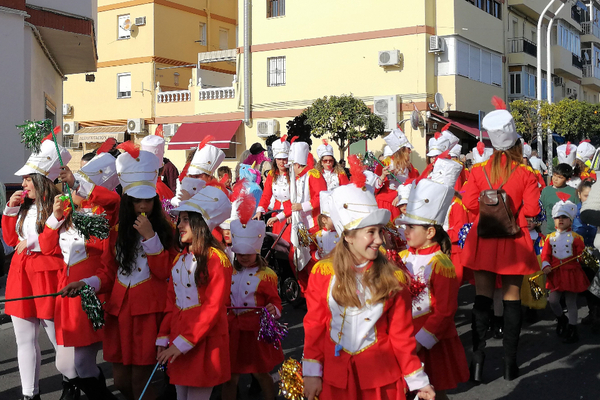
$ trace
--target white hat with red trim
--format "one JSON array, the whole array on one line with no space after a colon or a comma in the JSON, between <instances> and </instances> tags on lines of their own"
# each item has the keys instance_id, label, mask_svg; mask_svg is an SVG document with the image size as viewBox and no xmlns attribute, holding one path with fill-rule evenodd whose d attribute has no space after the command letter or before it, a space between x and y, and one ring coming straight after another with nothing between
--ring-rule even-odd
<instances>
[{"instance_id":1,"label":"white hat with red trim","mask_svg":"<svg viewBox=\"0 0 600 400\"><path fill-rule=\"evenodd\" d=\"M494 149L490 148L486 148L483 142L478 142L477 146L472 150L473 160L474 164L481 163L488 160L492 155L494 151Z\"/></svg>"},{"instance_id":2,"label":"white hat with red trim","mask_svg":"<svg viewBox=\"0 0 600 400\"><path fill-rule=\"evenodd\" d=\"M227 196L221 189L213 186L206 186L197 193L191 198L185 201L182 201L178 207L171 210L171 214L177 215L182 211L200 213L211 231L225 221L231 214L232 205Z\"/></svg>"},{"instance_id":3,"label":"white hat with red trim","mask_svg":"<svg viewBox=\"0 0 600 400\"><path fill-rule=\"evenodd\" d=\"M331 191L321 191L320 194L320 213L330 217L331 214Z\"/></svg>"},{"instance_id":4,"label":"white hat with red trim","mask_svg":"<svg viewBox=\"0 0 600 400\"><path fill-rule=\"evenodd\" d=\"M225 153L220 149L207 143L214 139L212 136L207 136L201 141L188 169L188 175L198 175L202 174L213 175L225 158Z\"/></svg>"},{"instance_id":5,"label":"white hat with red trim","mask_svg":"<svg viewBox=\"0 0 600 400\"><path fill-rule=\"evenodd\" d=\"M129 141L121 144L116 148L126 150L116 159L116 168L118 177L123 189L123 194L140 199L150 199L156 197L156 185L159 168L159 162L156 156L152 153L140 150Z\"/></svg>"},{"instance_id":6,"label":"white hat with red trim","mask_svg":"<svg viewBox=\"0 0 600 400\"><path fill-rule=\"evenodd\" d=\"M413 184L403 184L405 185L400 185L397 190L399 199L398 205L400 206L401 205L408 204L408 200L411 192L413 188Z\"/></svg>"},{"instance_id":7,"label":"white hat with red trim","mask_svg":"<svg viewBox=\"0 0 600 400\"><path fill-rule=\"evenodd\" d=\"M113 148L116 143L115 138L108 138L105 142L97 151L97 155L80 169L80 171L74 173L78 180L82 180L94 185L102 186L110 191L114 190L119 183L116 167L116 158L108 152Z\"/></svg>"},{"instance_id":8,"label":"white hat with red trim","mask_svg":"<svg viewBox=\"0 0 600 400\"><path fill-rule=\"evenodd\" d=\"M433 135L435 136L429 139L429 147L427 155L429 157L433 157L437 156L441 154L450 148L450 143L448 137L443 136L441 133L437 132Z\"/></svg>"},{"instance_id":9,"label":"white hat with red trim","mask_svg":"<svg viewBox=\"0 0 600 400\"><path fill-rule=\"evenodd\" d=\"M289 164L297 163L301 165L307 165L308 155L310 151L309 148L309 144L305 142L300 142L296 141L291 144L288 159Z\"/></svg>"},{"instance_id":10,"label":"white hat with red trim","mask_svg":"<svg viewBox=\"0 0 600 400\"><path fill-rule=\"evenodd\" d=\"M428 178L435 182L444 184L447 186L454 188L459 176L463 169L462 164L456 161L449 159L438 158L435 162L433 169Z\"/></svg>"},{"instance_id":11,"label":"white hat with red trim","mask_svg":"<svg viewBox=\"0 0 600 400\"><path fill-rule=\"evenodd\" d=\"M511 114L507 111L506 106L503 100L496 96L493 96L492 103L495 106L496 110L487 114L482 121L482 126L488 133L493 147L497 150L505 151L513 147L521 136L517 132L514 120Z\"/></svg>"},{"instance_id":12,"label":"white hat with red trim","mask_svg":"<svg viewBox=\"0 0 600 400\"><path fill-rule=\"evenodd\" d=\"M561 216L566 216L572 220L574 220L577 214L577 207L574 203L569 200L570 194L558 191L556 193L561 200L554 204L552 211L552 218L557 218Z\"/></svg>"},{"instance_id":13,"label":"white hat with red trim","mask_svg":"<svg viewBox=\"0 0 600 400\"><path fill-rule=\"evenodd\" d=\"M290 143L286 140L288 135L285 135L280 138L274 141L271 145L273 156L276 159L287 159L289 156L290 147Z\"/></svg>"},{"instance_id":14,"label":"white hat with red trim","mask_svg":"<svg viewBox=\"0 0 600 400\"><path fill-rule=\"evenodd\" d=\"M376 202L375 197L364 185L360 188L353 183L340 186L331 191L331 215L336 231L340 235L346 230L353 230L375 225L385 225L390 219L390 211L386 209L380 209Z\"/></svg>"},{"instance_id":15,"label":"white hat with red trim","mask_svg":"<svg viewBox=\"0 0 600 400\"><path fill-rule=\"evenodd\" d=\"M165 148L165 141L163 137L155 135L148 135L141 140L141 150L150 152L154 154L159 159L160 163L160 167L162 167L164 163L163 160Z\"/></svg>"},{"instance_id":16,"label":"white hat with red trim","mask_svg":"<svg viewBox=\"0 0 600 400\"><path fill-rule=\"evenodd\" d=\"M581 160L581 161L585 162L591 159L594 155L596 150L594 146L591 144L589 140L585 140L581 142L580 143L577 148L577 159Z\"/></svg>"},{"instance_id":17,"label":"white hat with red trim","mask_svg":"<svg viewBox=\"0 0 600 400\"><path fill-rule=\"evenodd\" d=\"M448 148L451 149L459 143L459 138L454 135L449 129L451 125L451 123L447 123L442 129L441 131L442 135L443 136L447 138L449 142L449 144Z\"/></svg>"},{"instance_id":18,"label":"white hat with red trim","mask_svg":"<svg viewBox=\"0 0 600 400\"><path fill-rule=\"evenodd\" d=\"M462 149L462 145L458 144L456 144L451 148L449 153L451 157L455 157L458 158L461 154Z\"/></svg>"},{"instance_id":19,"label":"white hat with red trim","mask_svg":"<svg viewBox=\"0 0 600 400\"><path fill-rule=\"evenodd\" d=\"M393 154L402 148L406 147L412 150L413 148L412 144L411 144L402 130L398 128L394 128L384 139L387 145L390 149L392 153L389 155Z\"/></svg>"},{"instance_id":20,"label":"white hat with red trim","mask_svg":"<svg viewBox=\"0 0 600 400\"><path fill-rule=\"evenodd\" d=\"M449 208L452 203L454 195L454 188L442 183L436 182L430 179L421 179L411 192L409 198L407 205L406 213L397 219L397 223L413 225L442 225L445 221Z\"/></svg>"},{"instance_id":21,"label":"white hat with red trim","mask_svg":"<svg viewBox=\"0 0 600 400\"><path fill-rule=\"evenodd\" d=\"M568 142L564 144L557 147L557 154L559 163L565 163L573 167L575 166L577 153L577 146Z\"/></svg>"},{"instance_id":22,"label":"white hat with red trim","mask_svg":"<svg viewBox=\"0 0 600 400\"><path fill-rule=\"evenodd\" d=\"M59 176L61 166L58 153L54 142L51 135L48 135L43 141L40 146L40 151L37 153L32 153L29 157L24 166L17 171L14 175L18 176L22 176L34 174L41 174L53 181ZM71 155L67 149L59 145L58 145L64 166L71 160Z\"/></svg>"},{"instance_id":23,"label":"white hat with red trim","mask_svg":"<svg viewBox=\"0 0 600 400\"><path fill-rule=\"evenodd\" d=\"M318 147L317 150L317 154L319 159L321 159L325 156L334 156L333 149L334 148L330 145L326 139L323 139L323 144Z\"/></svg>"}]
</instances>

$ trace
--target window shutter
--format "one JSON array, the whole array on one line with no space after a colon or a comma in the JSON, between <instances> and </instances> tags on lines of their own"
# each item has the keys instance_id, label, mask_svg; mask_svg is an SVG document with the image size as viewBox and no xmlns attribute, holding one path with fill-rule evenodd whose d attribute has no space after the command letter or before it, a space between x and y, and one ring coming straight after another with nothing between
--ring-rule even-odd
<instances>
[{"instance_id":1,"label":"window shutter","mask_svg":"<svg viewBox=\"0 0 600 400\"><path fill-rule=\"evenodd\" d=\"M491 83L498 86L502 86L502 60L501 56L492 53L491 58Z\"/></svg>"},{"instance_id":2,"label":"window shutter","mask_svg":"<svg viewBox=\"0 0 600 400\"><path fill-rule=\"evenodd\" d=\"M461 41L457 41L457 74L469 78L469 45Z\"/></svg>"},{"instance_id":3,"label":"window shutter","mask_svg":"<svg viewBox=\"0 0 600 400\"><path fill-rule=\"evenodd\" d=\"M487 51L483 50L481 52L481 77L480 81L487 84L491 84L491 53Z\"/></svg>"},{"instance_id":4,"label":"window shutter","mask_svg":"<svg viewBox=\"0 0 600 400\"><path fill-rule=\"evenodd\" d=\"M469 78L473 80L480 81L481 72L480 63L480 54L481 52L479 48L470 45L469 69Z\"/></svg>"}]
</instances>

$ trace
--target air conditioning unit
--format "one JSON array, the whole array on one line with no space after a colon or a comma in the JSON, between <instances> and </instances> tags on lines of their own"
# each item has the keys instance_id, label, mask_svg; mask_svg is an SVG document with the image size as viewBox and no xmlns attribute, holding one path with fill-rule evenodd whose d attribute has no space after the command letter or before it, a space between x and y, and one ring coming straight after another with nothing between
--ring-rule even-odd
<instances>
[{"instance_id":1,"label":"air conditioning unit","mask_svg":"<svg viewBox=\"0 0 600 400\"><path fill-rule=\"evenodd\" d=\"M129 133L139 134L144 132L145 130L145 122L143 118L137 118L133 119L128 119L127 125L127 129Z\"/></svg>"},{"instance_id":2,"label":"air conditioning unit","mask_svg":"<svg viewBox=\"0 0 600 400\"><path fill-rule=\"evenodd\" d=\"M564 82L563 77L558 76L554 76L553 79L554 85L557 86L562 86Z\"/></svg>"},{"instance_id":3,"label":"air conditioning unit","mask_svg":"<svg viewBox=\"0 0 600 400\"><path fill-rule=\"evenodd\" d=\"M441 53L445 52L446 48L444 39L438 36L434 35L431 35L429 41L429 52L432 53Z\"/></svg>"},{"instance_id":4,"label":"air conditioning unit","mask_svg":"<svg viewBox=\"0 0 600 400\"><path fill-rule=\"evenodd\" d=\"M398 119L398 96L396 95L388 96L374 97L374 114L380 116L384 123L384 127L385 131L391 131L397 127Z\"/></svg>"},{"instance_id":5,"label":"air conditioning unit","mask_svg":"<svg viewBox=\"0 0 600 400\"><path fill-rule=\"evenodd\" d=\"M257 122L257 135L261 138L265 138L273 135L277 135L279 132L279 121L275 119L270 119L268 120L262 120Z\"/></svg>"},{"instance_id":6,"label":"air conditioning unit","mask_svg":"<svg viewBox=\"0 0 600 400\"><path fill-rule=\"evenodd\" d=\"M379 66L397 66L402 62L403 56L401 55L399 50L391 50L387 51L379 51Z\"/></svg>"},{"instance_id":7,"label":"air conditioning unit","mask_svg":"<svg viewBox=\"0 0 600 400\"><path fill-rule=\"evenodd\" d=\"M177 125L179 124L163 124L163 136L166 137L170 137L174 136L179 126Z\"/></svg>"},{"instance_id":8,"label":"air conditioning unit","mask_svg":"<svg viewBox=\"0 0 600 400\"><path fill-rule=\"evenodd\" d=\"M146 17L144 16L142 17L136 17L135 20L135 25L138 26L146 25Z\"/></svg>"},{"instance_id":9,"label":"air conditioning unit","mask_svg":"<svg viewBox=\"0 0 600 400\"><path fill-rule=\"evenodd\" d=\"M67 115L71 114L72 110L72 106L70 104L66 103L67 104L63 104L63 115Z\"/></svg>"},{"instance_id":10,"label":"air conditioning unit","mask_svg":"<svg viewBox=\"0 0 600 400\"><path fill-rule=\"evenodd\" d=\"M79 123L75 121L70 121L68 122L64 122L63 124L62 131L64 135L72 135L76 133L76 132L79 128Z\"/></svg>"}]
</instances>

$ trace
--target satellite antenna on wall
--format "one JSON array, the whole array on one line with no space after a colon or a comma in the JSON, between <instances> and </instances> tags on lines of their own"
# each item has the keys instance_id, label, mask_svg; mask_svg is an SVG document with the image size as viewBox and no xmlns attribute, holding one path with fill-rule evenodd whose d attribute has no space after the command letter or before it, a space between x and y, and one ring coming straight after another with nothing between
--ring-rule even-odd
<instances>
[{"instance_id":1,"label":"satellite antenna on wall","mask_svg":"<svg viewBox=\"0 0 600 400\"><path fill-rule=\"evenodd\" d=\"M423 125L422 120L420 114L417 110L414 110L411 114L410 120L411 122L412 129L415 130L420 129L418 128Z\"/></svg>"},{"instance_id":2,"label":"satellite antenna on wall","mask_svg":"<svg viewBox=\"0 0 600 400\"><path fill-rule=\"evenodd\" d=\"M435 94L434 99L435 105L439 112L444 112L446 105L444 98L442 94L438 92L438 93Z\"/></svg>"}]
</instances>

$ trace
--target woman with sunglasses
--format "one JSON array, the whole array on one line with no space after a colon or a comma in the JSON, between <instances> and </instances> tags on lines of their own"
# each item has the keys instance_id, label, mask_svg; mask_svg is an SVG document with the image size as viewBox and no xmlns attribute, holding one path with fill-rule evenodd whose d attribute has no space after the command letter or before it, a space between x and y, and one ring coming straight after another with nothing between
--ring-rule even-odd
<instances>
[{"instance_id":1,"label":"woman with sunglasses","mask_svg":"<svg viewBox=\"0 0 600 400\"><path fill-rule=\"evenodd\" d=\"M339 186L345 185L349 183L349 179L345 172L343 167L337 162L333 156L333 147L329 145L326 139L323 139L323 144L317 148L317 154L320 161L314 166L323 176L327 184L327 190L330 191Z\"/></svg>"}]
</instances>

